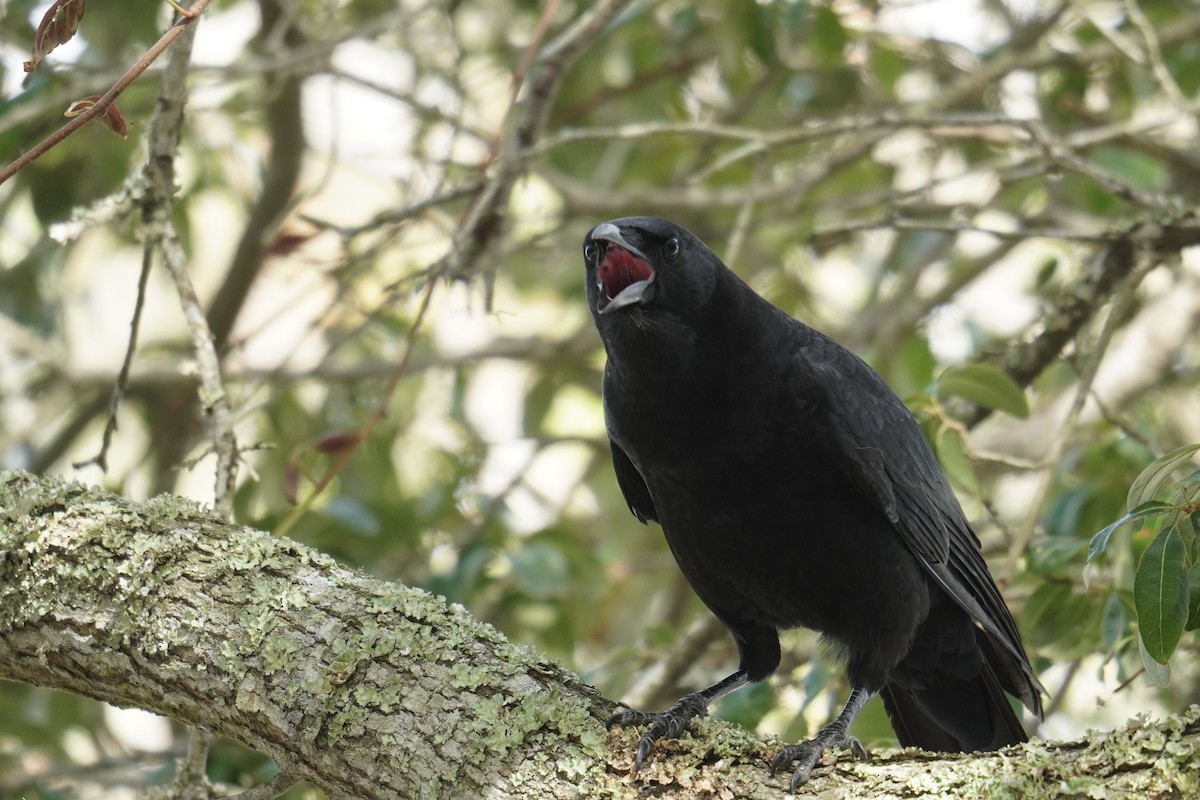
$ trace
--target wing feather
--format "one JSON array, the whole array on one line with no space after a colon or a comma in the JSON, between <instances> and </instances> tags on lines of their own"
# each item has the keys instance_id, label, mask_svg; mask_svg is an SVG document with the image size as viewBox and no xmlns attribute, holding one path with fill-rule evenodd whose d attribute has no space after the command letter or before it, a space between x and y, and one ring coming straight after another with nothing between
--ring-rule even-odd
<instances>
[{"instance_id":1,"label":"wing feather","mask_svg":"<svg viewBox=\"0 0 1200 800\"><path fill-rule=\"evenodd\" d=\"M639 471L622 448L610 438L610 445L615 472L620 489L631 511L637 519L643 523L648 521L659 522L658 515L648 488Z\"/></svg>"},{"instance_id":2,"label":"wing feather","mask_svg":"<svg viewBox=\"0 0 1200 800\"><path fill-rule=\"evenodd\" d=\"M1025 656L1016 625L983 559L978 540L914 417L875 371L851 353L815 331L799 355L805 362L802 372L814 376L809 386L823 391L827 441L836 461L863 494L886 515L899 535L936 582L965 610L991 639L1003 682L1039 717L1043 690Z\"/></svg>"}]
</instances>

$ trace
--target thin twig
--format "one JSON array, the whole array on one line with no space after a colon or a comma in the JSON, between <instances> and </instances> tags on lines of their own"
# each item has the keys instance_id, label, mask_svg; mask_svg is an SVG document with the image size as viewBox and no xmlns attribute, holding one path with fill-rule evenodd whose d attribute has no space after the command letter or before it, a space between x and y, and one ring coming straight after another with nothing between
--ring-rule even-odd
<instances>
[{"instance_id":1,"label":"thin twig","mask_svg":"<svg viewBox=\"0 0 1200 800\"><path fill-rule=\"evenodd\" d=\"M109 404L108 415L99 452L90 459L72 464L75 469L80 469L94 463L103 471L107 471L107 455L113 435L117 428L117 416L120 405L128 389L134 353L136 348L150 271L153 263L151 252L147 249L143 251L142 265L138 283L133 315L130 325L130 336L122 365L113 388Z\"/></svg>"},{"instance_id":2,"label":"thin twig","mask_svg":"<svg viewBox=\"0 0 1200 800\"><path fill-rule=\"evenodd\" d=\"M1185 95L1164 62L1158 35L1136 0L1125 0L1126 11L1143 38L1150 67L1156 79L1167 96L1175 103L1181 105L1185 102Z\"/></svg>"},{"instance_id":3,"label":"thin twig","mask_svg":"<svg viewBox=\"0 0 1200 800\"><path fill-rule=\"evenodd\" d=\"M959 219L916 219L890 213L875 219L849 222L845 224L816 231L810 236L815 245L827 239L839 240L852 233L876 230L935 232L959 234L966 233L977 233L986 234L999 240L1021 242L1040 238L1096 244L1106 244L1120 238L1119 234L1109 231L1082 231L1059 228L1029 228L1007 229L987 227Z\"/></svg>"},{"instance_id":4,"label":"thin twig","mask_svg":"<svg viewBox=\"0 0 1200 800\"><path fill-rule=\"evenodd\" d=\"M739 256L747 236L756 208L753 198L754 194L753 189L761 182L762 176L765 171L761 163L754 171L746 201L739 209L733 226L727 239L725 259L726 264L735 264Z\"/></svg>"},{"instance_id":5,"label":"thin twig","mask_svg":"<svg viewBox=\"0 0 1200 800\"><path fill-rule=\"evenodd\" d=\"M198 369L200 402L211 421L213 445L216 456L214 508L225 517L232 518L233 494L236 483L238 450L233 428L233 412L222 382L220 363L212 334L188 270L188 261L173 223L170 210L174 187L174 161L181 135L187 92L186 83L195 29L193 25L179 42L163 75L156 113L150 127L148 160L144 171L148 186L143 211L147 247L159 251L173 280L182 308Z\"/></svg>"},{"instance_id":6,"label":"thin twig","mask_svg":"<svg viewBox=\"0 0 1200 800\"><path fill-rule=\"evenodd\" d=\"M88 122L105 114L116 99L129 86L186 31L191 29L211 0L195 0L189 10L192 16L181 16L95 104L91 106L0 171L0 185L60 143Z\"/></svg>"},{"instance_id":7,"label":"thin twig","mask_svg":"<svg viewBox=\"0 0 1200 800\"><path fill-rule=\"evenodd\" d=\"M198 368L201 404L211 419L214 448L217 457L214 506L217 512L228 518L232 517L233 490L236 484L238 449L233 429L231 404L223 386L220 363L213 339L189 273L187 258L173 225L168 219L161 219L152 226L151 234L175 283L182 307Z\"/></svg>"},{"instance_id":8,"label":"thin twig","mask_svg":"<svg viewBox=\"0 0 1200 800\"><path fill-rule=\"evenodd\" d=\"M512 134L501 142L495 158L496 171L479 189L447 253L426 271L428 278L420 308L407 335L404 356L390 376L379 409L356 432L350 445L339 450L335 459L315 483L311 492L276 528L276 535L285 535L348 462L357 448L386 416L386 411L399 380L406 374L415 345L416 337L426 316L435 288L444 278L465 279L473 275L475 261L502 229L503 210L514 182L525 164L524 153L533 147L545 125L549 105L567 64L600 32L621 6L621 0L606 0L593 6L565 31L538 51L528 62L528 70L513 77L526 88L523 93L516 90L508 112Z\"/></svg>"},{"instance_id":9,"label":"thin twig","mask_svg":"<svg viewBox=\"0 0 1200 800\"><path fill-rule=\"evenodd\" d=\"M198 727L191 727L188 731L187 750L178 763L178 770L175 780L177 791L172 795L177 797L200 796L207 796L207 759L209 751L209 733Z\"/></svg>"},{"instance_id":10,"label":"thin twig","mask_svg":"<svg viewBox=\"0 0 1200 800\"><path fill-rule=\"evenodd\" d=\"M301 781L299 777L290 773L280 772L262 784L242 791L233 796L233 800L272 800L279 797L290 788Z\"/></svg>"}]
</instances>

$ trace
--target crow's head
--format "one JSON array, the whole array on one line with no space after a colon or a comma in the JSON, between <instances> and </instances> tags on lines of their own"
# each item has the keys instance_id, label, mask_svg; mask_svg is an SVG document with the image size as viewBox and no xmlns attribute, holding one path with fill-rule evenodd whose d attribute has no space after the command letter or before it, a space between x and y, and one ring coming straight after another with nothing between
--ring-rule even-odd
<instances>
[{"instance_id":1,"label":"crow's head","mask_svg":"<svg viewBox=\"0 0 1200 800\"><path fill-rule=\"evenodd\" d=\"M589 305L597 320L631 311L651 316L668 314L686 316L702 307L712 292L721 263L709 249L687 230L671 222L649 217L629 217L602 223L593 228L584 239L583 247Z\"/></svg>"}]
</instances>

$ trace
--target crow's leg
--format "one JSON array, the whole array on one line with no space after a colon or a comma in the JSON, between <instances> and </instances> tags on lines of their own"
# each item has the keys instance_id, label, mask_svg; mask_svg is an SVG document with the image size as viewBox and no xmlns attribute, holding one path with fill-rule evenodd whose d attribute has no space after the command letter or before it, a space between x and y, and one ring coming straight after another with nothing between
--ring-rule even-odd
<instances>
[{"instance_id":1,"label":"crow's leg","mask_svg":"<svg viewBox=\"0 0 1200 800\"><path fill-rule=\"evenodd\" d=\"M866 750L856 738L847 735L848 728L855 717L874 693L860 688L855 688L838 717L809 740L783 748L771 761L771 775L797 761L798 763L790 784L790 791L794 792L810 779L812 770L820 757L827 749L848 747L857 758L865 760L868 756Z\"/></svg>"},{"instance_id":2,"label":"crow's leg","mask_svg":"<svg viewBox=\"0 0 1200 800\"><path fill-rule=\"evenodd\" d=\"M746 670L739 670L705 689L686 695L665 711L659 712L643 712L627 709L617 713L608 720L607 725L610 729L615 726L627 727L649 724L649 728L639 741L634 766L634 772L639 769L656 741L662 738L678 738L688 727L693 719L706 715L709 705L725 695L751 682Z\"/></svg>"}]
</instances>

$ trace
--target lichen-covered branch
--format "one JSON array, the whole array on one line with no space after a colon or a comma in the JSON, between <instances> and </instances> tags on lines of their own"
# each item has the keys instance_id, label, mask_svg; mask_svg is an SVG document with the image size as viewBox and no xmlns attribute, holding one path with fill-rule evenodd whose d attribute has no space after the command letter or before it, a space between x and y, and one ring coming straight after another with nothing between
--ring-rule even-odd
<instances>
[{"instance_id":1,"label":"lichen-covered branch","mask_svg":"<svg viewBox=\"0 0 1200 800\"><path fill-rule=\"evenodd\" d=\"M0 472L0 678L62 689L116 704L146 708L246 744L273 758L284 773L316 784L332 797L383 798L654 797L667 798L783 798L786 778L768 779L766 763L776 746L730 724L705 719L691 735L661 744L642 773L629 774L636 732L605 733L602 720L616 707L567 671L504 639L497 631L424 592L371 579L297 543L231 524L187 501L165 495L143 504L56 479ZM1170 797L1191 796L1200 786L1200 707L1160 724L1136 719L1122 730L1067 744L1034 743L994 754L950 757L908 752L880 754L870 763L843 761L814 778L808 788L819 797L960 798Z\"/></svg>"},{"instance_id":2,"label":"lichen-covered branch","mask_svg":"<svg viewBox=\"0 0 1200 800\"><path fill-rule=\"evenodd\" d=\"M482 796L489 785L493 796L512 796L503 786L547 769L583 780L602 775L603 729L599 719L611 706L564 671L507 642L494 630L423 592L370 579L298 544L222 522L217 515L167 495L140 506L105 492L9 472L0 481L0 676L168 715L255 748L273 758L282 770L312 782L333 796L368 798Z\"/></svg>"}]
</instances>

